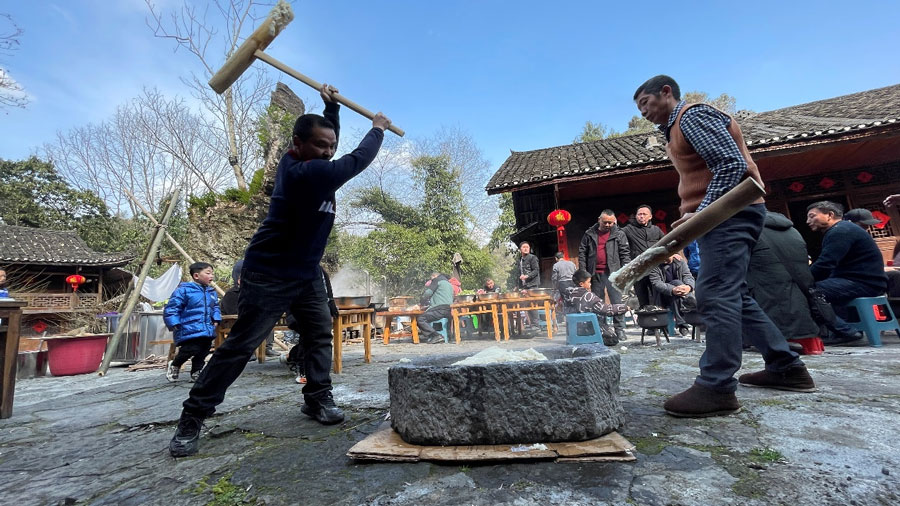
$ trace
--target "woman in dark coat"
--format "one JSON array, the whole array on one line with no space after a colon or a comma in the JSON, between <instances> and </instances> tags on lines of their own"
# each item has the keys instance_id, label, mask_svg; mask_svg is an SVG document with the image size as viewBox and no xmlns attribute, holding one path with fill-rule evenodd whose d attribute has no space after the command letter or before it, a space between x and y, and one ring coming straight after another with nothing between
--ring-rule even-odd
<instances>
[{"instance_id":1,"label":"woman in dark coat","mask_svg":"<svg viewBox=\"0 0 900 506\"><path fill-rule=\"evenodd\" d=\"M809 261L805 241L789 219L782 214L768 211L760 238L752 251L747 280L751 295L787 339L798 339L820 336L819 327L811 315L807 296L794 279L792 275L800 276L802 282L808 286L814 284L809 269ZM783 262L790 262L791 269L786 268Z\"/></svg>"}]
</instances>

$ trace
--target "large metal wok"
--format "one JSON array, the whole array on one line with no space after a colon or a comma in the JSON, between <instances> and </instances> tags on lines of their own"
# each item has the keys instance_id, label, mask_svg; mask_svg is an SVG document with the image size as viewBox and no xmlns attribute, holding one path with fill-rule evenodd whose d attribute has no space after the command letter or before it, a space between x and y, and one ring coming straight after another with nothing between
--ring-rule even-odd
<instances>
[{"instance_id":1,"label":"large metal wok","mask_svg":"<svg viewBox=\"0 0 900 506\"><path fill-rule=\"evenodd\" d=\"M343 296L339 297L335 297L335 303L339 309L357 309L368 308L371 302L371 296Z\"/></svg>"}]
</instances>

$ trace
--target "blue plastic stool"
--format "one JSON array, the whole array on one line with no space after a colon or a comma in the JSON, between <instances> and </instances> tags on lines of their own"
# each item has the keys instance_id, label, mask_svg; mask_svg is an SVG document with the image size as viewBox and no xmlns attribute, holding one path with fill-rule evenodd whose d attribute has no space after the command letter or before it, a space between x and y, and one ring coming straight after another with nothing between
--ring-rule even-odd
<instances>
[{"instance_id":1,"label":"blue plastic stool","mask_svg":"<svg viewBox=\"0 0 900 506\"><path fill-rule=\"evenodd\" d=\"M430 323L432 327L436 331L443 336L445 344L449 342L448 333L449 322L447 318L443 318ZM439 324L440 328L437 328Z\"/></svg>"},{"instance_id":2,"label":"blue plastic stool","mask_svg":"<svg viewBox=\"0 0 900 506\"><path fill-rule=\"evenodd\" d=\"M900 338L900 328L886 296L856 298L846 305L855 309L859 321L846 322L856 330L863 331L868 338L870 346L877 347L882 346L880 334L883 330L889 331L894 330Z\"/></svg>"},{"instance_id":3,"label":"blue plastic stool","mask_svg":"<svg viewBox=\"0 0 900 506\"><path fill-rule=\"evenodd\" d=\"M566 315L566 345L572 345L594 343L604 344L600 325L596 314L592 313L574 313ZM585 334L578 332L588 326L590 326L589 333Z\"/></svg>"},{"instance_id":4,"label":"blue plastic stool","mask_svg":"<svg viewBox=\"0 0 900 506\"><path fill-rule=\"evenodd\" d=\"M670 308L668 311L668 322L667 331L669 335L674 336L676 335L675 320L675 316L673 311Z\"/></svg>"}]
</instances>

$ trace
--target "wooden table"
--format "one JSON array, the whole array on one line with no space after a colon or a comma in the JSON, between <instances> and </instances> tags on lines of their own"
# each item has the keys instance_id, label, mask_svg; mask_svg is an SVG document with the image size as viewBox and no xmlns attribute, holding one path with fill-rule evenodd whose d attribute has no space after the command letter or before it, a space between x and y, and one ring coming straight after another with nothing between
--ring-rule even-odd
<instances>
[{"instance_id":1,"label":"wooden table","mask_svg":"<svg viewBox=\"0 0 900 506\"><path fill-rule=\"evenodd\" d=\"M360 309L339 309L339 316L333 319L333 369L335 373L341 373L342 367L342 334L344 329L362 326L361 335L363 339L364 347L364 359L365 363L371 363L371 337L373 329L375 329L375 311L371 308L362 308ZM353 322L351 319L356 315L359 321Z\"/></svg>"},{"instance_id":2,"label":"wooden table","mask_svg":"<svg viewBox=\"0 0 900 506\"><path fill-rule=\"evenodd\" d=\"M0 360L0 419L11 417L14 397L22 309L26 305L26 301L0 301L0 349L2 353Z\"/></svg>"},{"instance_id":3,"label":"wooden table","mask_svg":"<svg viewBox=\"0 0 900 506\"><path fill-rule=\"evenodd\" d=\"M216 328L216 334L213 345L214 349L221 345L222 343L227 337L238 317L237 315L221 315L222 320ZM265 340L256 348L256 355L258 363L264 363L266 358L266 340ZM174 343L170 346L169 360L173 360L175 353L175 347Z\"/></svg>"},{"instance_id":4,"label":"wooden table","mask_svg":"<svg viewBox=\"0 0 900 506\"><path fill-rule=\"evenodd\" d=\"M453 318L456 344L460 344L461 340L461 332L460 317L481 314L492 315L494 326L495 339L500 342L500 332L497 324L498 320L498 306L501 301L498 299L493 300L458 303L451 304L451 314ZM484 328L480 324L479 331Z\"/></svg>"},{"instance_id":5,"label":"wooden table","mask_svg":"<svg viewBox=\"0 0 900 506\"><path fill-rule=\"evenodd\" d=\"M407 316L412 317L411 328L412 339L414 344L419 344L419 337L417 324L415 320L415 317L424 313L425 311L421 309L403 309L401 310L395 310L379 311L377 315L385 318L385 323L383 329L383 342L385 345L389 344L391 328L391 324L394 317L403 316Z\"/></svg>"},{"instance_id":6,"label":"wooden table","mask_svg":"<svg viewBox=\"0 0 900 506\"><path fill-rule=\"evenodd\" d=\"M546 315L548 339L552 339L553 320L552 309L552 300L550 296L547 295L543 296L522 297L511 299L502 299L497 300L503 320L503 325L504 339L509 341L510 337L509 313L515 311L544 310Z\"/></svg>"}]
</instances>

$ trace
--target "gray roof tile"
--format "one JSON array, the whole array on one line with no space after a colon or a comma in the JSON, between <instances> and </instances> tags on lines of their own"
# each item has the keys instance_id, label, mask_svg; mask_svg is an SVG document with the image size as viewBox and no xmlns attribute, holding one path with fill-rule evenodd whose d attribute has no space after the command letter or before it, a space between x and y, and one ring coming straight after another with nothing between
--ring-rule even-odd
<instances>
[{"instance_id":1,"label":"gray roof tile","mask_svg":"<svg viewBox=\"0 0 900 506\"><path fill-rule=\"evenodd\" d=\"M74 231L58 231L27 227L0 225L0 263L38 264L47 265L121 266L126 264L134 257L126 253L102 253L91 250Z\"/></svg>"}]
</instances>

